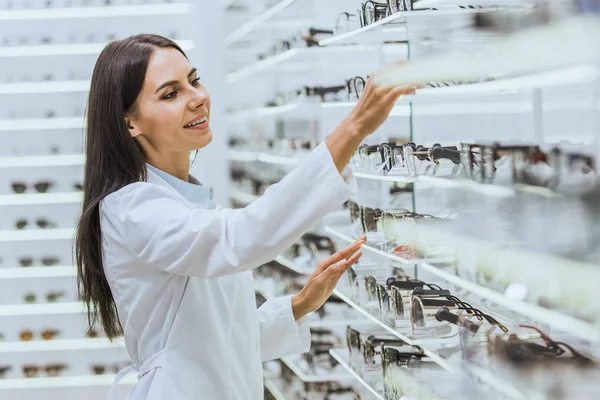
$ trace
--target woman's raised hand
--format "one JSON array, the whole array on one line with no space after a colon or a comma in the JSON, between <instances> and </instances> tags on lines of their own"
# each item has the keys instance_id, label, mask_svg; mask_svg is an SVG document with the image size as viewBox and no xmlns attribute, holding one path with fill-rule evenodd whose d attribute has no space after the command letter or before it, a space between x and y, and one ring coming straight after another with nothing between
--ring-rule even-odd
<instances>
[{"instance_id":1,"label":"woman's raised hand","mask_svg":"<svg viewBox=\"0 0 600 400\"><path fill-rule=\"evenodd\" d=\"M320 262L301 291L296 295L292 297L292 307L294 316L296 320L302 318L303 316L320 308L330 296L344 272L354 264L362 255L361 247L367 239L363 236L351 245L337 252L328 258Z\"/></svg>"},{"instance_id":2,"label":"woman's raised hand","mask_svg":"<svg viewBox=\"0 0 600 400\"><path fill-rule=\"evenodd\" d=\"M407 85L388 87L378 84L378 75L387 70L395 67L399 64L404 64L404 61L399 61L390 65L384 67L371 74L368 79L362 94L353 110L348 117L356 128L364 138L376 131L379 127L388 117L396 102L400 96L414 93L420 85Z\"/></svg>"}]
</instances>

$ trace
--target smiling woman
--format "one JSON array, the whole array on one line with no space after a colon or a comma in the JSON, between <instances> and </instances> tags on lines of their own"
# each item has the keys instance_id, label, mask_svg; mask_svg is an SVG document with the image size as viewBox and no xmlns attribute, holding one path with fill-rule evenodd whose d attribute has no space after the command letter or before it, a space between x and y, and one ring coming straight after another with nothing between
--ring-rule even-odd
<instances>
[{"instance_id":1,"label":"smiling woman","mask_svg":"<svg viewBox=\"0 0 600 400\"><path fill-rule=\"evenodd\" d=\"M89 307L90 328L99 322L110 339L122 334L134 364L118 373L115 385L127 372L138 371L138 383L128 397L134 399L263 399L261 362L310 349L310 332L303 316L320 308L332 292L343 273L360 258L364 237L319 264L305 286L297 295L272 299L256 310L251 270L273 259L301 237L311 225L346 201L357 187L347 164L360 142L382 124L400 95L414 91L414 87L380 88L369 81L355 109L304 162L250 206L236 210L216 208L211 188L204 187L189 175L189 152L208 146L212 139L210 124L210 98L184 53L174 42L156 35L139 35L110 43L101 53L94 69L88 103L84 204L77 231L76 256L80 294Z\"/></svg>"}]
</instances>

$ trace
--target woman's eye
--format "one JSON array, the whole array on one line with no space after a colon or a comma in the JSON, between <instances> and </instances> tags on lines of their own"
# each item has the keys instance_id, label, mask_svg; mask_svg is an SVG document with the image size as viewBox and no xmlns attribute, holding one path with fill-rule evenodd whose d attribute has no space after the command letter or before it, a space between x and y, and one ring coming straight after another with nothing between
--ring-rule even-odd
<instances>
[{"instance_id":1,"label":"woman's eye","mask_svg":"<svg viewBox=\"0 0 600 400\"><path fill-rule=\"evenodd\" d=\"M176 98L178 92L176 91L172 91L163 96L163 99L168 100L170 100Z\"/></svg>"},{"instance_id":2,"label":"woman's eye","mask_svg":"<svg viewBox=\"0 0 600 400\"><path fill-rule=\"evenodd\" d=\"M197 87L200 83L200 78L198 78L200 77L196 78L191 81L191 85L195 87Z\"/></svg>"}]
</instances>

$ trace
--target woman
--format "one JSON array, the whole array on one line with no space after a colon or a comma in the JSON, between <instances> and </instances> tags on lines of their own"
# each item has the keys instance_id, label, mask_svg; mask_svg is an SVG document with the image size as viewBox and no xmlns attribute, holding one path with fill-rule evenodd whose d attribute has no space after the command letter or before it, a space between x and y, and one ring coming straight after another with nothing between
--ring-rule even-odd
<instances>
[{"instance_id":1,"label":"woman","mask_svg":"<svg viewBox=\"0 0 600 400\"><path fill-rule=\"evenodd\" d=\"M346 166L356 147L386 119L399 95L415 90L411 87L384 89L369 83L355 109L304 162L250 206L237 210L214 208L211 188L203 187L189 175L189 153L211 143L209 95L182 50L173 42L157 35L139 35L108 44L96 61L89 94L83 212L78 225L76 248L79 290L89 309L90 327L99 321L109 339L124 334L126 346L134 365L118 373L117 382L126 372L138 371L138 383L128 397L134 399L261 399L263 395L261 362L310 349L310 336L304 315L319 308L331 293L342 273L359 258L362 239L319 264L304 288L296 295L270 300L256 311L251 269L270 261L296 241L310 226L349 198L354 181Z\"/></svg>"}]
</instances>

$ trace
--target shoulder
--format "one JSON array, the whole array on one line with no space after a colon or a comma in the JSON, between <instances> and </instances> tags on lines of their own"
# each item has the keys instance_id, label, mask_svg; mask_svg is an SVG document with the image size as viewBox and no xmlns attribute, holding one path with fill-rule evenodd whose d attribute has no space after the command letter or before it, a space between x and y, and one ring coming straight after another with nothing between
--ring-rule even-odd
<instances>
[{"instance_id":1,"label":"shoulder","mask_svg":"<svg viewBox=\"0 0 600 400\"><path fill-rule=\"evenodd\" d=\"M117 215L121 215L125 212L130 212L140 207L150 204L156 204L160 203L167 204L180 203L180 200L175 190L154 183L144 182L134 182L108 195L101 201L100 208L100 213L108 217Z\"/></svg>"}]
</instances>

